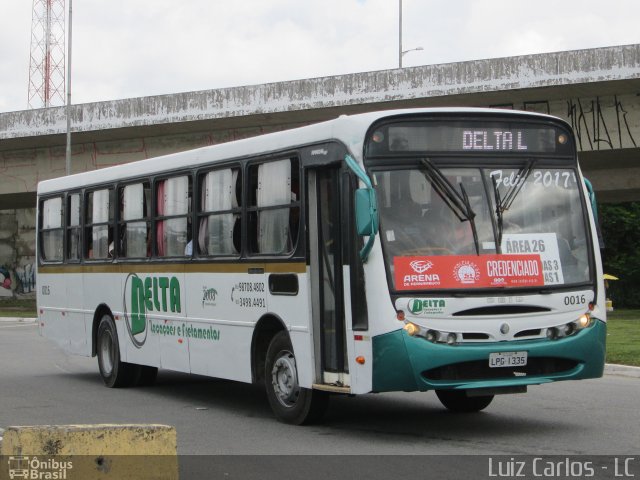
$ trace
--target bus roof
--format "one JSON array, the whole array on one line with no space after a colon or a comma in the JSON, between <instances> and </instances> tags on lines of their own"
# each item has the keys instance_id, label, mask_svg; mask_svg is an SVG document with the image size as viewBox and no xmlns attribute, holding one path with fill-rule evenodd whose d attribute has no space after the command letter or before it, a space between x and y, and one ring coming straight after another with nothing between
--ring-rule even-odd
<instances>
[{"instance_id":1,"label":"bus roof","mask_svg":"<svg viewBox=\"0 0 640 480\"><path fill-rule=\"evenodd\" d=\"M333 139L342 140L354 153L361 151L365 133L372 123L383 118L405 115L428 114L468 114L541 117L549 119L560 120L555 117L529 112L483 108L432 108L389 110L350 115L342 115L332 120L301 127L230 142L203 147L132 162L124 164L52 179L39 182L37 190L38 195L75 189L117 181L130 178L142 177L183 168L197 167L224 160L240 159L252 154L267 154L302 145L308 145Z\"/></svg>"}]
</instances>

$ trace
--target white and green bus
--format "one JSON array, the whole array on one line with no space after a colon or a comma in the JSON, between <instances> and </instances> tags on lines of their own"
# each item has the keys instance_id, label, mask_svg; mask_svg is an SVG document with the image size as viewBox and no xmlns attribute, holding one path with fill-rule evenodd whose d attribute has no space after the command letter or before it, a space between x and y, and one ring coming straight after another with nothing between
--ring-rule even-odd
<instances>
[{"instance_id":1,"label":"white and green bus","mask_svg":"<svg viewBox=\"0 0 640 480\"><path fill-rule=\"evenodd\" d=\"M331 394L434 390L443 405L454 411L477 411L487 407L496 394L526 392L527 386L603 375L606 327L604 286L592 201L578 165L574 137L568 124L552 116L494 109L412 109L343 116L328 122L40 182L38 189L38 302L40 331L71 353L97 357L101 377L109 388L153 384L159 368L265 385L269 402L278 420L297 424L319 419Z\"/></svg>"}]
</instances>

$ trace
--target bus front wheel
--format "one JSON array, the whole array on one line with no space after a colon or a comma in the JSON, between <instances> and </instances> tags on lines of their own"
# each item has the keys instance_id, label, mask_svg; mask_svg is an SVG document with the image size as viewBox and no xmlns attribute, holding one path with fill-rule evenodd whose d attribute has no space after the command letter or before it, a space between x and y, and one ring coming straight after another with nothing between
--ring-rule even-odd
<instances>
[{"instance_id":1,"label":"bus front wheel","mask_svg":"<svg viewBox=\"0 0 640 480\"><path fill-rule=\"evenodd\" d=\"M120 361L120 355L118 338L115 324L111 315L105 314L101 319L98 327L97 338L97 354L100 374L106 386L112 388L131 386L137 380L139 372L138 370L139 366Z\"/></svg>"},{"instance_id":2,"label":"bus front wheel","mask_svg":"<svg viewBox=\"0 0 640 480\"><path fill-rule=\"evenodd\" d=\"M277 418L286 423L300 425L318 421L324 413L328 404L328 396L326 392L299 387L296 361L291 343L287 332L283 331L274 336L268 348L266 356L265 379L266 390L269 403Z\"/></svg>"},{"instance_id":3,"label":"bus front wheel","mask_svg":"<svg viewBox=\"0 0 640 480\"><path fill-rule=\"evenodd\" d=\"M491 403L494 397L493 395L481 396L474 396L470 397L466 395L466 391L462 390L436 390L436 394L441 403L449 410L456 412L476 412L484 409Z\"/></svg>"}]
</instances>

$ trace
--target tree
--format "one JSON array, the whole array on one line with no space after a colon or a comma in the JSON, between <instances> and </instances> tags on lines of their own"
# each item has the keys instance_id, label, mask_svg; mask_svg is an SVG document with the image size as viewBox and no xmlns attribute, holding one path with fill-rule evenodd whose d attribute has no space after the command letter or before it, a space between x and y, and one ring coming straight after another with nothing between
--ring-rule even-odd
<instances>
[{"instance_id":1,"label":"tree","mask_svg":"<svg viewBox=\"0 0 640 480\"><path fill-rule=\"evenodd\" d=\"M604 272L617 276L621 280L609 283L607 296L614 301L616 307L636 308L640 307L640 258L640 208L640 202L632 202L617 204L603 204L599 206L599 214L604 244L603 256Z\"/></svg>"}]
</instances>

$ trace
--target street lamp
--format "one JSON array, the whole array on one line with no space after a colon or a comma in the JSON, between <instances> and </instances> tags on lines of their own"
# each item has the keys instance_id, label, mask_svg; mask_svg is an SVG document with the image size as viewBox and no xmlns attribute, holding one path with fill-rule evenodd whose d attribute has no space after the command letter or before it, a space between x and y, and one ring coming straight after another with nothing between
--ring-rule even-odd
<instances>
[{"instance_id":1,"label":"street lamp","mask_svg":"<svg viewBox=\"0 0 640 480\"><path fill-rule=\"evenodd\" d=\"M409 52L414 51L420 51L424 50L424 48L420 46L418 47L406 50L401 52L400 57L400 68L402 68L402 57Z\"/></svg>"},{"instance_id":2,"label":"street lamp","mask_svg":"<svg viewBox=\"0 0 640 480\"><path fill-rule=\"evenodd\" d=\"M402 68L402 59L405 54L409 52L414 51L424 50L422 46L402 51L402 33L403 29L402 18L402 0L399 0L399 48L398 52L399 56L399 68Z\"/></svg>"},{"instance_id":3,"label":"street lamp","mask_svg":"<svg viewBox=\"0 0 640 480\"><path fill-rule=\"evenodd\" d=\"M399 68L402 68L402 55L403 57L402 48L402 29L403 31L402 24L402 0L399 0L399 48L398 52L399 56Z\"/></svg>"},{"instance_id":4,"label":"street lamp","mask_svg":"<svg viewBox=\"0 0 640 480\"><path fill-rule=\"evenodd\" d=\"M71 65L72 43L72 0L68 0L69 9L68 10L68 36L67 81L66 125L66 143L65 166L65 171L66 175L71 175L71 121L70 117L71 103Z\"/></svg>"}]
</instances>

